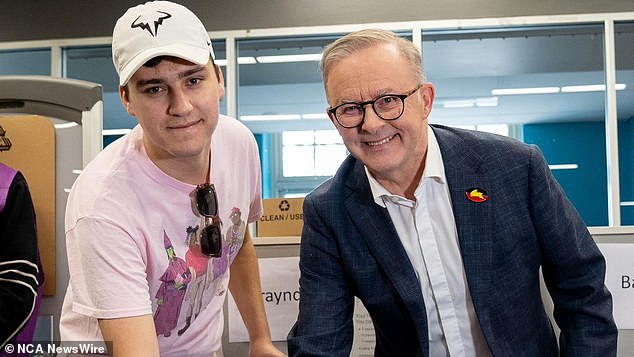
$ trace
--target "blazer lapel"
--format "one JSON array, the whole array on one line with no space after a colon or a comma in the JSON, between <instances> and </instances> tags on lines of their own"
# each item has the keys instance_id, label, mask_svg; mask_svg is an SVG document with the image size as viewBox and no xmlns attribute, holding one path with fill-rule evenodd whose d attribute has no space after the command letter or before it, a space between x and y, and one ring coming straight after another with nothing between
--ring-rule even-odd
<instances>
[{"instance_id":1,"label":"blazer lapel","mask_svg":"<svg viewBox=\"0 0 634 357\"><path fill-rule=\"evenodd\" d=\"M420 285L406 253L386 209L378 205L374 202L371 190L362 163L357 161L346 186L349 190L345 197L344 204L355 226L365 241L372 255L394 286L405 303L417 327L418 333L421 338L421 347L425 354L428 349L427 340L428 331L426 314Z\"/></svg>"},{"instance_id":2,"label":"blazer lapel","mask_svg":"<svg viewBox=\"0 0 634 357\"><path fill-rule=\"evenodd\" d=\"M463 263L471 296L482 330L486 336L492 336L489 308L491 296L490 296L492 268L492 238L493 226L491 208L496 199L494 189L491 185L487 173L481 170L482 159L479 154L471 149L471 145L464 144L463 138L440 128L433 127L441 150L446 176L448 181ZM471 200L466 194L476 188L487 196L485 201Z\"/></svg>"}]
</instances>

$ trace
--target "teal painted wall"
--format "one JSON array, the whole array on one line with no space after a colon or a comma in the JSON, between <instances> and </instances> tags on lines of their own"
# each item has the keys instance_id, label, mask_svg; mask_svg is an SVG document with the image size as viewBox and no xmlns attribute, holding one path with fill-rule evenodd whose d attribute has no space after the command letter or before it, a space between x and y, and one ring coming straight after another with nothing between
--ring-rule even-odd
<instances>
[{"instance_id":1,"label":"teal painted wall","mask_svg":"<svg viewBox=\"0 0 634 357\"><path fill-rule=\"evenodd\" d=\"M579 169L571 170L553 170L554 175L564 189L569 198L581 215L587 225L592 226L604 226L608 224L607 198L607 181L605 149L605 132L603 122L573 122L569 123L532 124L523 126L523 136L524 142L538 145L544 153L549 164L577 164Z\"/></svg>"},{"instance_id":2,"label":"teal painted wall","mask_svg":"<svg viewBox=\"0 0 634 357\"><path fill-rule=\"evenodd\" d=\"M262 194L263 198L271 198L271 162L270 164L271 156L269 151L270 145L270 134L254 134L259 150L259 154L261 163L262 175Z\"/></svg>"},{"instance_id":3,"label":"teal painted wall","mask_svg":"<svg viewBox=\"0 0 634 357\"><path fill-rule=\"evenodd\" d=\"M570 123L531 124L523 125L523 138L524 142L538 145L542 150L549 164L578 164L578 170L553 170L554 175L564 189L569 198L588 226L608 226L607 178L605 132L604 122L572 122ZM618 127L619 137L620 181L621 201L634 201L634 184L632 150L634 146L634 118L628 120L620 121ZM623 225L634 225L634 207L626 206L621 209L621 220Z\"/></svg>"}]
</instances>

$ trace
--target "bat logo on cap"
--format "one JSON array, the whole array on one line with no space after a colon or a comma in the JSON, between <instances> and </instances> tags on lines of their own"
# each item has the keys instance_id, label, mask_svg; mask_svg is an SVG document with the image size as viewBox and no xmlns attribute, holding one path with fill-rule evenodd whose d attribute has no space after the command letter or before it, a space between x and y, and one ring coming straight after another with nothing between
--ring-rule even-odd
<instances>
[{"instance_id":1,"label":"bat logo on cap","mask_svg":"<svg viewBox=\"0 0 634 357\"><path fill-rule=\"evenodd\" d=\"M163 12L158 10L156 15L155 13L155 19L148 16L141 15L135 19L131 25L131 28L140 28L149 32L153 37L157 36L158 29L165 19L172 17L169 13ZM151 28L150 24L152 21L154 25L154 29ZM142 17L143 17L143 20L139 21Z\"/></svg>"}]
</instances>

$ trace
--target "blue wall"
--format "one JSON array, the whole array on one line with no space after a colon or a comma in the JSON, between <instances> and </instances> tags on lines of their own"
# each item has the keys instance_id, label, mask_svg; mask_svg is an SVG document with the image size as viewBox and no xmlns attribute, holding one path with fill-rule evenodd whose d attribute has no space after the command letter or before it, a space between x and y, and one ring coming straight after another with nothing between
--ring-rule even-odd
<instances>
[{"instance_id":1,"label":"blue wall","mask_svg":"<svg viewBox=\"0 0 634 357\"><path fill-rule=\"evenodd\" d=\"M270 160L271 156L269 151L270 147L270 134L254 134L257 143L259 148L259 152L261 164L262 174L262 194L263 198L271 198L271 164Z\"/></svg>"},{"instance_id":2,"label":"blue wall","mask_svg":"<svg viewBox=\"0 0 634 357\"><path fill-rule=\"evenodd\" d=\"M539 124L529 124L523 126L523 141L527 143L536 144L541 148L549 164L577 164L579 169L571 170L554 170L553 173L588 226L608 226L607 178L605 132L604 122L571 122L569 123ZM634 201L632 148L633 144L633 118L625 121L620 121L618 126L619 138L621 201ZM634 223L634 207L624 207L621 211L621 220L623 225L630 225Z\"/></svg>"}]
</instances>

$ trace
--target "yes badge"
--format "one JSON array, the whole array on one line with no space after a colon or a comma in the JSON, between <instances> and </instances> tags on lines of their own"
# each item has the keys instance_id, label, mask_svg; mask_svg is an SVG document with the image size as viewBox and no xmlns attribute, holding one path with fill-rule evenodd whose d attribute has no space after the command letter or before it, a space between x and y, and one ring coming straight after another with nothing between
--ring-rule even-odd
<instances>
[{"instance_id":1,"label":"yes badge","mask_svg":"<svg viewBox=\"0 0 634 357\"><path fill-rule=\"evenodd\" d=\"M485 201L488 200L488 195L486 191L480 188L474 187L476 188L471 188L466 191L466 197L473 202L480 203Z\"/></svg>"}]
</instances>

